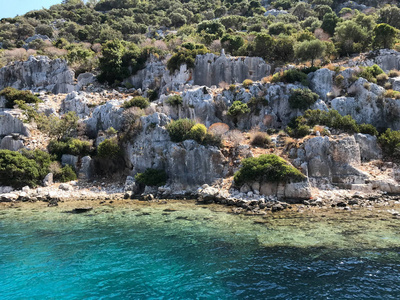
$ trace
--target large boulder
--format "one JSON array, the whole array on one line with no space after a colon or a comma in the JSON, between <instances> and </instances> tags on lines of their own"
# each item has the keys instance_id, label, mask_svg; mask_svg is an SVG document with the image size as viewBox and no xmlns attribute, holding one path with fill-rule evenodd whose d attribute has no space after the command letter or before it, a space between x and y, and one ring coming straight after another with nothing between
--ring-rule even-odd
<instances>
[{"instance_id":1,"label":"large boulder","mask_svg":"<svg viewBox=\"0 0 400 300\"><path fill-rule=\"evenodd\" d=\"M1 140L0 145L0 149L4 149L14 151L16 151L24 147L24 143L23 140L19 139L17 134L13 136L9 135L10 136L6 136L2 139Z\"/></svg>"},{"instance_id":2,"label":"large boulder","mask_svg":"<svg viewBox=\"0 0 400 300\"><path fill-rule=\"evenodd\" d=\"M61 108L61 113L66 113L70 111L72 111L76 113L79 118L83 119L89 116L90 114L90 110L88 105L89 103L85 92L81 92L79 93L74 91L67 95L65 99L62 101Z\"/></svg>"},{"instance_id":3,"label":"large boulder","mask_svg":"<svg viewBox=\"0 0 400 300\"><path fill-rule=\"evenodd\" d=\"M308 176L311 178L321 179L326 180L332 183L347 186L350 184L363 184L368 177L366 174L358 169L361 163L361 157L360 148L355 139L354 136L346 136L335 139L331 139L328 137L317 137L306 140L302 148L298 149L297 154L300 161L298 164L304 164L307 169Z\"/></svg>"},{"instance_id":4,"label":"large boulder","mask_svg":"<svg viewBox=\"0 0 400 300\"><path fill-rule=\"evenodd\" d=\"M121 129L123 122L122 114L124 110L121 106L122 101L116 100L111 100L106 103L95 108L93 112L91 117L85 121L89 135L96 136L99 130L106 130L111 127L119 131Z\"/></svg>"},{"instance_id":5,"label":"large boulder","mask_svg":"<svg viewBox=\"0 0 400 300\"><path fill-rule=\"evenodd\" d=\"M25 136L29 136L30 134L29 130L26 126L21 120L23 118L23 114L22 111L18 110L8 110L0 112L0 136L4 136L9 135L13 133L17 133L21 134Z\"/></svg>"},{"instance_id":6,"label":"large boulder","mask_svg":"<svg viewBox=\"0 0 400 300\"><path fill-rule=\"evenodd\" d=\"M332 91L333 85L333 75L336 73L326 68L322 68L308 75L308 78L310 82L310 86L311 90L319 95L324 101L328 100L329 93Z\"/></svg>"},{"instance_id":7,"label":"large boulder","mask_svg":"<svg viewBox=\"0 0 400 300\"><path fill-rule=\"evenodd\" d=\"M19 89L27 89L36 91L43 90L57 94L58 93L68 93L74 90L74 73L68 66L66 60L56 59L52 60L45 56L30 56L27 61L19 62L15 62L0 69L0 90L9 86Z\"/></svg>"},{"instance_id":8,"label":"large boulder","mask_svg":"<svg viewBox=\"0 0 400 300\"><path fill-rule=\"evenodd\" d=\"M171 185L184 190L192 190L205 183L210 184L216 180L225 177L228 170L227 161L219 149L215 147L199 145L194 140L187 140L181 143L175 143L170 141L169 135L165 128L170 120L165 114L155 113L152 115L141 118L143 128L141 133L127 147L126 151L127 155L127 159L132 165L134 174L144 171L149 168L160 169L164 169L168 176L168 181Z\"/></svg>"},{"instance_id":9,"label":"large boulder","mask_svg":"<svg viewBox=\"0 0 400 300\"><path fill-rule=\"evenodd\" d=\"M359 133L354 136L356 141L359 146L360 150L360 156L362 161L368 161L380 159L382 158L382 151L377 142L377 138L378 137L367 134L363 134Z\"/></svg>"},{"instance_id":10,"label":"large boulder","mask_svg":"<svg viewBox=\"0 0 400 300\"><path fill-rule=\"evenodd\" d=\"M246 79L250 79L255 81L260 80L264 77L270 75L271 70L271 66L265 62L261 57L233 57L227 56L223 53L219 56L212 53L208 53L204 55L197 55L193 72L193 76L194 84L199 85L205 85L207 86L218 85L223 82L230 84L233 83L241 83Z\"/></svg>"}]
</instances>

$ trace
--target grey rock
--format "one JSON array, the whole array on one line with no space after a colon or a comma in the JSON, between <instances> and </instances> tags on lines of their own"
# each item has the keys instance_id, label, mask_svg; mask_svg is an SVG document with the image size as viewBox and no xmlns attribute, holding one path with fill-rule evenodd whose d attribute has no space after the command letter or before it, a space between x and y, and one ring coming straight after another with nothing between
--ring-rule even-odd
<instances>
[{"instance_id":1,"label":"grey rock","mask_svg":"<svg viewBox=\"0 0 400 300\"><path fill-rule=\"evenodd\" d=\"M18 133L27 136L31 135L28 129L24 123L20 120L24 117L23 116L22 112L19 110L6 110L8 111L4 111L0 112L0 136L4 136L9 135L13 133Z\"/></svg>"},{"instance_id":2,"label":"grey rock","mask_svg":"<svg viewBox=\"0 0 400 300\"><path fill-rule=\"evenodd\" d=\"M24 143L23 141L19 139L14 139L11 135L9 136L5 136L2 140L1 138L0 149L15 151L16 151L22 148L24 148Z\"/></svg>"},{"instance_id":3,"label":"grey rock","mask_svg":"<svg viewBox=\"0 0 400 300\"><path fill-rule=\"evenodd\" d=\"M363 161L367 161L381 159L382 157L382 151L377 142L377 137L366 134L363 134L359 133L354 136L356 141L360 148L360 152L361 160Z\"/></svg>"},{"instance_id":4,"label":"grey rock","mask_svg":"<svg viewBox=\"0 0 400 300\"><path fill-rule=\"evenodd\" d=\"M46 35L36 34L31 37L27 38L25 41L26 44L28 44L35 40L39 39L43 41L51 41L49 37Z\"/></svg>"},{"instance_id":5,"label":"grey rock","mask_svg":"<svg viewBox=\"0 0 400 300\"><path fill-rule=\"evenodd\" d=\"M87 130L90 135L95 136L100 129L104 131L111 127L112 127L118 131L121 129L123 122L122 114L124 110L121 106L122 101L114 100L109 100L106 104L96 107L93 112L91 118L84 120L87 126Z\"/></svg>"},{"instance_id":6,"label":"grey rock","mask_svg":"<svg viewBox=\"0 0 400 300\"><path fill-rule=\"evenodd\" d=\"M85 73L81 73L77 78L77 84L75 88L76 91L78 91L82 90L82 88L87 86L95 82L96 80L95 75L91 73L87 72Z\"/></svg>"},{"instance_id":7,"label":"grey rock","mask_svg":"<svg viewBox=\"0 0 400 300\"><path fill-rule=\"evenodd\" d=\"M86 97L86 93L82 92L78 93L74 91L74 92L69 93L66 97L62 102L61 106L61 110L60 112L64 114L70 111L72 111L76 113L79 118L83 119L89 116L90 114L90 110L88 104L89 103L87 98Z\"/></svg>"},{"instance_id":8,"label":"grey rock","mask_svg":"<svg viewBox=\"0 0 400 300\"><path fill-rule=\"evenodd\" d=\"M333 82L333 78L334 72L326 68L321 68L315 72L308 74L308 78L310 82L310 87L312 91L316 93L324 100L328 100L328 93L332 92Z\"/></svg>"},{"instance_id":9,"label":"grey rock","mask_svg":"<svg viewBox=\"0 0 400 300\"><path fill-rule=\"evenodd\" d=\"M85 179L86 180L91 179L92 175L94 172L94 168L92 160L90 156L84 156L81 160L81 166L78 173L78 177L81 179Z\"/></svg>"},{"instance_id":10,"label":"grey rock","mask_svg":"<svg viewBox=\"0 0 400 300\"><path fill-rule=\"evenodd\" d=\"M262 58L256 57L231 57L223 55L220 56L210 53L203 55L197 55L193 75L194 84L199 85L205 85L207 86L218 85L222 82L231 83L241 83L246 79L250 79L254 81L259 80L264 77L269 75L271 71L271 66L266 63Z\"/></svg>"},{"instance_id":11,"label":"grey rock","mask_svg":"<svg viewBox=\"0 0 400 300\"><path fill-rule=\"evenodd\" d=\"M66 183L62 183L59 185L59 189L66 191L68 191L72 189L72 186Z\"/></svg>"},{"instance_id":12,"label":"grey rock","mask_svg":"<svg viewBox=\"0 0 400 300\"><path fill-rule=\"evenodd\" d=\"M43 180L43 184L45 187L49 186L53 184L53 173L48 173Z\"/></svg>"},{"instance_id":13,"label":"grey rock","mask_svg":"<svg viewBox=\"0 0 400 300\"><path fill-rule=\"evenodd\" d=\"M68 93L74 90L74 73L68 66L65 60L58 59L52 60L45 56L30 56L27 61L19 62L15 62L0 69L0 90L8 86L9 86L19 89L43 90L55 93Z\"/></svg>"},{"instance_id":14,"label":"grey rock","mask_svg":"<svg viewBox=\"0 0 400 300\"><path fill-rule=\"evenodd\" d=\"M69 165L74 169L76 169L77 168L78 158L77 156L67 154L63 154L61 158L61 162L62 166Z\"/></svg>"},{"instance_id":15,"label":"grey rock","mask_svg":"<svg viewBox=\"0 0 400 300\"><path fill-rule=\"evenodd\" d=\"M137 187L136 182L133 176L127 176L124 186L124 192L132 192L133 194L137 193L138 189L138 185Z\"/></svg>"}]
</instances>

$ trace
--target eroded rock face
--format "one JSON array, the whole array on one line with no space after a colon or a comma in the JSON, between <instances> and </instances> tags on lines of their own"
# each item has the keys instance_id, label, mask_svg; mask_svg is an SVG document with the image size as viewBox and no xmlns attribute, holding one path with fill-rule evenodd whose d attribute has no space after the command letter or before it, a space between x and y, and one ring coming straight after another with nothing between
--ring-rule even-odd
<instances>
[{"instance_id":1,"label":"eroded rock face","mask_svg":"<svg viewBox=\"0 0 400 300\"><path fill-rule=\"evenodd\" d=\"M221 82L225 82L229 84L234 83L241 83L246 79L250 79L254 81L259 80L266 76L270 75L271 70L271 66L266 63L262 58L256 57L230 57L223 54L220 56L210 53L203 55L198 55L196 58L193 74L194 85L203 85L210 86L214 85L218 86Z\"/></svg>"},{"instance_id":2,"label":"eroded rock face","mask_svg":"<svg viewBox=\"0 0 400 300\"><path fill-rule=\"evenodd\" d=\"M297 150L297 154L299 161L296 165L304 164L307 169L307 173L310 178L323 179L327 180L332 183L344 186L354 184L363 184L367 178L366 174L358 169L361 163L361 155L360 148L353 135L336 139L331 139L328 137L317 137L309 139L304 143L304 147Z\"/></svg>"},{"instance_id":3,"label":"eroded rock face","mask_svg":"<svg viewBox=\"0 0 400 300\"><path fill-rule=\"evenodd\" d=\"M36 91L43 90L57 94L58 93L68 93L74 91L74 73L68 66L65 60L58 59L52 60L45 56L30 56L27 61L13 63L0 69L0 90L9 86L19 89L28 89Z\"/></svg>"},{"instance_id":4,"label":"eroded rock face","mask_svg":"<svg viewBox=\"0 0 400 300\"><path fill-rule=\"evenodd\" d=\"M64 100L62 101L61 108L61 113L66 113L70 111L74 111L76 113L79 118L83 119L89 116L90 114L90 110L88 105L89 103L87 98L86 97L86 93L82 92L78 93L77 92L73 92L69 94L68 94Z\"/></svg>"},{"instance_id":5,"label":"eroded rock face","mask_svg":"<svg viewBox=\"0 0 400 300\"><path fill-rule=\"evenodd\" d=\"M0 145L0 149L4 149L7 150L16 151L24 147L24 145L23 141L17 138L15 138L12 136L5 136L1 141Z\"/></svg>"},{"instance_id":6,"label":"eroded rock face","mask_svg":"<svg viewBox=\"0 0 400 300\"><path fill-rule=\"evenodd\" d=\"M126 150L127 158L133 166L133 174L144 171L148 168L161 169L165 170L169 178L170 185L183 190L195 190L198 186L206 183L211 184L217 179L224 178L228 171L227 160L218 148L202 146L191 140L187 140L181 143L175 143L170 141L169 135L165 128L170 119L165 114L155 113L152 115L141 118L143 127L142 132L132 143L128 145Z\"/></svg>"},{"instance_id":7,"label":"eroded rock face","mask_svg":"<svg viewBox=\"0 0 400 300\"><path fill-rule=\"evenodd\" d=\"M389 127L396 130L400 129L400 104L398 100L384 97L385 89L375 84L369 82L363 78L359 78L353 85L348 88L348 93L352 94L352 97L337 97L331 101L331 107L336 110L342 115L349 115L356 120L356 122L360 124L364 123L371 124L378 128L385 128Z\"/></svg>"},{"instance_id":8,"label":"eroded rock face","mask_svg":"<svg viewBox=\"0 0 400 300\"><path fill-rule=\"evenodd\" d=\"M29 136L30 134L28 129L25 124L21 121L22 116L22 112L18 110L5 110L7 111L0 112L0 136L4 136L9 135L13 133L17 133L21 134L25 136Z\"/></svg>"},{"instance_id":9,"label":"eroded rock face","mask_svg":"<svg viewBox=\"0 0 400 300\"><path fill-rule=\"evenodd\" d=\"M398 70L400 69L400 53L394 50L384 49L382 49L372 53L371 54L376 56L370 60L367 60L364 64L369 65L377 64L384 72L388 72L393 69Z\"/></svg>"},{"instance_id":10,"label":"eroded rock face","mask_svg":"<svg viewBox=\"0 0 400 300\"><path fill-rule=\"evenodd\" d=\"M376 136L372 136L368 134L363 134L359 133L354 136L356 141L359 146L360 150L360 156L362 161L369 161L379 159L383 158L382 157L382 151L377 142L377 138Z\"/></svg>"},{"instance_id":11,"label":"eroded rock face","mask_svg":"<svg viewBox=\"0 0 400 300\"><path fill-rule=\"evenodd\" d=\"M333 83L333 76L335 73L326 68L321 68L323 69L320 69L315 72L309 74L308 78L310 81L310 88L322 98L320 99L327 100L328 98L328 94L332 91Z\"/></svg>"},{"instance_id":12,"label":"eroded rock face","mask_svg":"<svg viewBox=\"0 0 400 300\"><path fill-rule=\"evenodd\" d=\"M85 121L89 135L96 136L98 131L102 130L106 130L111 127L112 127L118 131L120 130L123 122L123 118L122 114L124 110L121 106L122 101L116 100L111 100L103 105L96 107L93 112L91 117Z\"/></svg>"}]
</instances>

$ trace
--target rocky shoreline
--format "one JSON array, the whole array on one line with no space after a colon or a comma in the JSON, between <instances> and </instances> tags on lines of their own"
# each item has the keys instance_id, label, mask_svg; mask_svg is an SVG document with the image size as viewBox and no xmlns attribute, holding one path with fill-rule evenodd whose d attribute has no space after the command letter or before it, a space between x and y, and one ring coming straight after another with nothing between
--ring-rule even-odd
<instances>
[{"instance_id":1,"label":"rocky shoreline","mask_svg":"<svg viewBox=\"0 0 400 300\"><path fill-rule=\"evenodd\" d=\"M299 212L311 210L317 214L323 215L328 211L354 211L364 209L371 211L384 209L395 218L400 218L400 195L383 192L375 192L367 193L356 191L339 189L327 191L317 190L313 191L315 196L309 199L284 199L279 200L273 196L252 195L237 192L232 195L226 190L222 190L206 185L194 192L182 192L178 194L147 194L135 195L130 192L124 192L124 186L116 184L107 184L103 182L93 183L73 182L32 189L26 187L18 191L10 191L0 194L0 207L4 209L11 208L28 203L38 203L37 207L55 207L62 203L68 205L73 204L72 211L85 212L98 205L111 205L115 202L122 201L139 201L143 203L165 203L176 200L193 201L200 205L216 205L234 214L267 216L268 214L283 211L295 211ZM2 191L8 191L3 186Z\"/></svg>"}]
</instances>

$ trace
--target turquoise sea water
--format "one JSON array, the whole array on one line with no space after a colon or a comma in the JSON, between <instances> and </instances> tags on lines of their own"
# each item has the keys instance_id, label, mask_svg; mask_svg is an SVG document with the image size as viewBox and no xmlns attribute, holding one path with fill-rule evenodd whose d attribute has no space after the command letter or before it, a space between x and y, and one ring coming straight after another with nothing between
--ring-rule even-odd
<instances>
[{"instance_id":1,"label":"turquoise sea water","mask_svg":"<svg viewBox=\"0 0 400 300\"><path fill-rule=\"evenodd\" d=\"M69 214L58 208L21 210L11 209L0 211L0 299L400 299L400 220L380 219L361 221L318 221L302 218L287 220L283 217L272 222L268 219L232 215L193 205L160 206L154 207L96 208L90 213L79 215Z\"/></svg>"}]
</instances>

